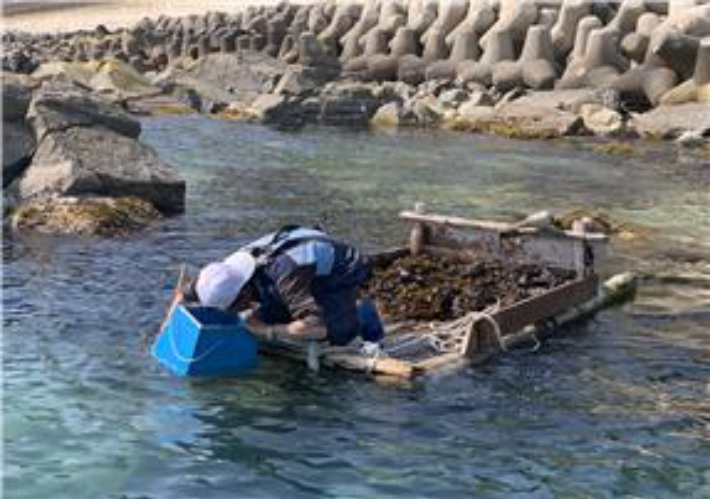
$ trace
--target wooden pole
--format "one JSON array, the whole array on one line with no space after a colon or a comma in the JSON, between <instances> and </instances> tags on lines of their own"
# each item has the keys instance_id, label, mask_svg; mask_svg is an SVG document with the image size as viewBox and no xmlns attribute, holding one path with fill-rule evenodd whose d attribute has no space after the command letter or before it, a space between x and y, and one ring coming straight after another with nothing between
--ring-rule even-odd
<instances>
[{"instance_id":1,"label":"wooden pole","mask_svg":"<svg viewBox=\"0 0 710 499\"><path fill-rule=\"evenodd\" d=\"M414 224L410 234L409 248L412 256L417 256L421 254L427 242L426 225L422 222L416 221ZM426 210L424 203L418 202L415 204L414 213L420 215L424 215Z\"/></svg>"}]
</instances>

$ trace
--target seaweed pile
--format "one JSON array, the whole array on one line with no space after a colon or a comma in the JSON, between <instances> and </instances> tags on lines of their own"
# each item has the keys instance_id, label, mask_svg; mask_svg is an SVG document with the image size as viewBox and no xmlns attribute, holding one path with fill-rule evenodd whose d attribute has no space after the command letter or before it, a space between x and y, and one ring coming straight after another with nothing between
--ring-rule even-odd
<instances>
[{"instance_id":1,"label":"seaweed pile","mask_svg":"<svg viewBox=\"0 0 710 499\"><path fill-rule=\"evenodd\" d=\"M373 273L366 286L366 292L376 300L381 314L391 320L453 320L473 311L480 311L492 305L506 306L541 293L575 278L574 272L550 268L535 264L513 264L496 259L482 259L477 261L465 262L423 254L416 257L409 255L396 259L386 266L373 269Z\"/></svg>"}]
</instances>

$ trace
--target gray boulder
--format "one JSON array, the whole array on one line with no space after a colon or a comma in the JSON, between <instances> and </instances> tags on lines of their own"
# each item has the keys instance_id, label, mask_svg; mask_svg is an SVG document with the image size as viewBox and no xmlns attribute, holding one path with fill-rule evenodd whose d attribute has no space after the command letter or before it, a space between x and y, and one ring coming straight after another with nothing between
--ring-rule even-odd
<instances>
[{"instance_id":1,"label":"gray boulder","mask_svg":"<svg viewBox=\"0 0 710 499\"><path fill-rule=\"evenodd\" d=\"M287 107L287 97L283 95L273 94L263 94L255 99L247 110L247 114L252 118L267 123L274 122L278 122L279 118Z\"/></svg>"},{"instance_id":2,"label":"gray boulder","mask_svg":"<svg viewBox=\"0 0 710 499\"><path fill-rule=\"evenodd\" d=\"M34 137L30 129L22 119L17 121L4 121L2 132L3 143L2 152L3 168L2 172L3 178L3 187L9 185L28 165L35 147L35 142Z\"/></svg>"},{"instance_id":3,"label":"gray boulder","mask_svg":"<svg viewBox=\"0 0 710 499\"><path fill-rule=\"evenodd\" d=\"M28 120L34 129L35 135L39 141L50 133L66 130L73 127L80 127L101 126L128 137L136 138L140 135L141 129L140 122L133 118L117 106L82 92L73 92L42 90L37 93L31 103L28 115Z\"/></svg>"},{"instance_id":4,"label":"gray boulder","mask_svg":"<svg viewBox=\"0 0 710 499\"><path fill-rule=\"evenodd\" d=\"M64 130L58 130L46 135L39 145L30 165L11 187L11 195L21 202L38 197L95 195L112 197L131 196L143 199L151 203L162 212L171 213L184 211L185 184L168 164L161 160L153 149L135 140L103 127L74 127Z\"/></svg>"},{"instance_id":5,"label":"gray boulder","mask_svg":"<svg viewBox=\"0 0 710 499\"><path fill-rule=\"evenodd\" d=\"M670 106L660 106L651 111L633 116L630 124L642 137L670 139L678 137L689 130L704 135L710 130L710 116L707 103L687 103Z\"/></svg>"},{"instance_id":6,"label":"gray boulder","mask_svg":"<svg viewBox=\"0 0 710 499\"><path fill-rule=\"evenodd\" d=\"M327 125L364 127L368 125L370 120L382 103L381 97L375 85L355 83L342 83L338 84L331 84L324 90L319 99L320 103L320 113L318 117L318 122Z\"/></svg>"},{"instance_id":7,"label":"gray boulder","mask_svg":"<svg viewBox=\"0 0 710 499\"><path fill-rule=\"evenodd\" d=\"M2 98L2 113L3 121L11 120L24 119L30 104L32 96L32 89L28 86L19 84L15 82L8 82L3 79Z\"/></svg>"},{"instance_id":8,"label":"gray boulder","mask_svg":"<svg viewBox=\"0 0 710 499\"><path fill-rule=\"evenodd\" d=\"M286 70L284 74L278 79L278 83L275 86L273 93L287 95L296 95L301 96L315 93L327 83L336 78L340 71L324 67L309 67L298 65L291 65Z\"/></svg>"},{"instance_id":9,"label":"gray boulder","mask_svg":"<svg viewBox=\"0 0 710 499\"><path fill-rule=\"evenodd\" d=\"M262 54L248 52L240 54L211 54L201 59L196 63L183 71L176 72L175 77L177 83L187 86L195 86L195 82L199 82L199 87L205 89L210 87L225 94L230 94L234 96L233 100L249 102L263 93L272 91L276 80L282 76L286 70L287 65L282 61Z\"/></svg>"}]
</instances>

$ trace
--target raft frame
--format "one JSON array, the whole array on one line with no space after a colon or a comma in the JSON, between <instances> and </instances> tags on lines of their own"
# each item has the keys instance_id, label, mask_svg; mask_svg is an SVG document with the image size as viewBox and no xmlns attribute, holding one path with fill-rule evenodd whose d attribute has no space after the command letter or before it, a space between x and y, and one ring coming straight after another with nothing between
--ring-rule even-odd
<instances>
[{"instance_id":1,"label":"raft frame","mask_svg":"<svg viewBox=\"0 0 710 499\"><path fill-rule=\"evenodd\" d=\"M280 340L259 342L259 349L267 354L303 360L315 371L319 366L358 372L374 377L378 381L407 381L451 371L473 364L479 364L522 343L538 344L542 339L559 334L561 327L571 322L592 316L599 311L633 298L636 282L634 275L628 273L616 275L601 285L594 264L598 250L609 241L606 235L588 231L592 220L584 219L573 222L571 230L562 230L555 227L549 214L545 212L536 213L516 223L505 223L428 214L420 202L413 211L403 211L399 217L412 225L408 246L381 252L370 256L372 266L384 265L401 256L424 253L465 260L482 254L513 259L518 263L541 263L551 267L575 271L576 278L532 297L486 312L470 312L464 319L435 323L413 322L389 323L385 321L386 335L384 344L413 335L438 334L447 330L454 330L448 349L421 359L407 359L389 355L367 355L358 344L342 347L322 346L316 342L303 343Z\"/></svg>"}]
</instances>

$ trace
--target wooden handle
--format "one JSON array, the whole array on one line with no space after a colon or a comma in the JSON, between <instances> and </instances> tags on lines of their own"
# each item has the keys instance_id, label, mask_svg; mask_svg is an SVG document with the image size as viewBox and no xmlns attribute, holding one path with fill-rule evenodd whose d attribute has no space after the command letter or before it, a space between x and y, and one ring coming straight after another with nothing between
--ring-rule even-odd
<instances>
[{"instance_id":1,"label":"wooden handle","mask_svg":"<svg viewBox=\"0 0 710 499\"><path fill-rule=\"evenodd\" d=\"M183 287L185 286L187 277L187 266L182 263L180 270L176 286L173 292L171 302L165 314L158 331L159 334L164 328L166 324L170 319L176 307L182 300L182 295Z\"/></svg>"}]
</instances>

